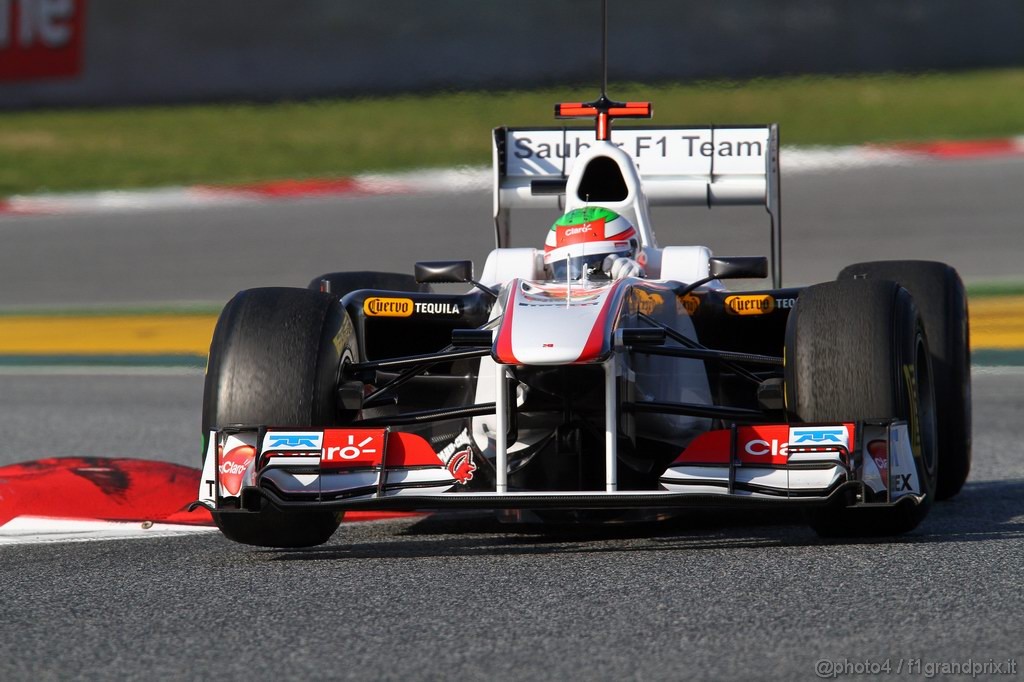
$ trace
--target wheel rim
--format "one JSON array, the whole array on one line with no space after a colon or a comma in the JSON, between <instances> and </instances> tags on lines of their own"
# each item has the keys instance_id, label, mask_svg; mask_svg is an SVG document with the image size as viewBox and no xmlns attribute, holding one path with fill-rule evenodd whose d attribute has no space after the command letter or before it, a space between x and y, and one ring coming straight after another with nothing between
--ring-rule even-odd
<instances>
[{"instance_id":1,"label":"wheel rim","mask_svg":"<svg viewBox=\"0 0 1024 682\"><path fill-rule=\"evenodd\" d=\"M922 338L918 336L915 355L915 374L916 382L918 426L920 441L921 457L925 473L929 481L934 480L937 464L936 432L937 424L935 413L934 395L930 364L926 347Z\"/></svg>"}]
</instances>

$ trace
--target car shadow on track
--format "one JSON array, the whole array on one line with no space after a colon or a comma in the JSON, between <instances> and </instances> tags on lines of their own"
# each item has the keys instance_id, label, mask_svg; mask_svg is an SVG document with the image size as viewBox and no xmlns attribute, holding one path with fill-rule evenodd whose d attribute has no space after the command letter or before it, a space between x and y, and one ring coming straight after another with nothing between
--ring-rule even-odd
<instances>
[{"instance_id":1,"label":"car shadow on track","mask_svg":"<svg viewBox=\"0 0 1024 682\"><path fill-rule=\"evenodd\" d=\"M908 535L884 538L820 539L807 526L801 511L758 512L754 519L749 512L714 510L689 512L668 520L618 525L512 525L501 523L492 514L477 512L436 514L413 521L381 538L381 527L370 533L364 524L343 526L330 544L301 550L259 550L257 554L272 561L312 561L381 558L414 558L460 556L586 554L680 550L702 550L843 545L878 545L995 541L1024 538L1024 480L969 483L955 499L935 504L924 524Z\"/></svg>"}]
</instances>

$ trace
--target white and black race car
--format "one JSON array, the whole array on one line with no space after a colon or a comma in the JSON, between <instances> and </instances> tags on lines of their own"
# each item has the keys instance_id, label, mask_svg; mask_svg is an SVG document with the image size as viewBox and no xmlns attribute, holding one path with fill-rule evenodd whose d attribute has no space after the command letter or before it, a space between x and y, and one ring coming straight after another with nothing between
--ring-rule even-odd
<instances>
[{"instance_id":1,"label":"white and black race car","mask_svg":"<svg viewBox=\"0 0 1024 682\"><path fill-rule=\"evenodd\" d=\"M203 406L204 462L199 497L228 539L263 546L305 546L323 543L336 531L345 510L495 509L509 519L585 521L703 507L805 507L812 526L822 535L893 535L916 528L934 500L956 495L967 477L970 461L970 378L966 298L960 276L945 263L891 260L850 265L833 281L802 288L782 288L777 127L610 127L617 117L650 117L650 104L611 102L603 95L595 102L558 105L560 117L593 116L597 126L494 130L494 208L497 242L477 280L470 261L416 263L415 275L352 271L319 276L307 287L242 290L223 309L211 345ZM553 277L544 269L542 249L510 247L512 209L541 206L566 211L591 206L607 207L634 225L646 259L644 278ZM711 207L765 205L772 226L769 257L716 257L704 246L658 246L649 208L656 205ZM723 281L767 277L771 288L730 292ZM466 294L434 293L431 283L465 282Z\"/></svg>"}]
</instances>

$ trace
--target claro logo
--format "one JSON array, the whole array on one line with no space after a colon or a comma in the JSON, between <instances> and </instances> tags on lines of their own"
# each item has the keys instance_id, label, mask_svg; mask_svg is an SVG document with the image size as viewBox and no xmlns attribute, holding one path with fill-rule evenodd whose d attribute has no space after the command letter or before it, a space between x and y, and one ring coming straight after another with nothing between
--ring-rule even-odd
<instances>
[{"instance_id":1,"label":"claro logo","mask_svg":"<svg viewBox=\"0 0 1024 682\"><path fill-rule=\"evenodd\" d=\"M761 439L756 439L748 442L744 448L747 453L754 456L764 456L766 455L788 457L788 448L790 444L773 439L769 442Z\"/></svg>"},{"instance_id":2,"label":"claro logo","mask_svg":"<svg viewBox=\"0 0 1024 682\"><path fill-rule=\"evenodd\" d=\"M788 443L777 439L754 439L749 441L744 445L744 449L747 454L754 456L788 457L790 447L812 447L825 448L833 446L849 447L849 436L845 427L792 427L789 431Z\"/></svg>"},{"instance_id":3,"label":"claro logo","mask_svg":"<svg viewBox=\"0 0 1024 682\"><path fill-rule=\"evenodd\" d=\"M564 233L564 236L574 236L579 234L591 232L593 230L589 224L588 225L572 227L567 228Z\"/></svg>"},{"instance_id":4,"label":"claro logo","mask_svg":"<svg viewBox=\"0 0 1024 682\"><path fill-rule=\"evenodd\" d=\"M371 297L364 301L363 309L365 314L372 317L410 317L414 311L414 304L411 299L403 298L393 298Z\"/></svg>"},{"instance_id":5,"label":"claro logo","mask_svg":"<svg viewBox=\"0 0 1024 682\"><path fill-rule=\"evenodd\" d=\"M42 78L75 76L80 72L85 10L85 0L0 0L0 81L32 80Z\"/></svg>"},{"instance_id":6,"label":"claro logo","mask_svg":"<svg viewBox=\"0 0 1024 682\"><path fill-rule=\"evenodd\" d=\"M220 482L225 491L232 496L238 495L241 489L245 472L255 457L255 448L248 445L240 445L221 455L218 466L220 477Z\"/></svg>"}]
</instances>

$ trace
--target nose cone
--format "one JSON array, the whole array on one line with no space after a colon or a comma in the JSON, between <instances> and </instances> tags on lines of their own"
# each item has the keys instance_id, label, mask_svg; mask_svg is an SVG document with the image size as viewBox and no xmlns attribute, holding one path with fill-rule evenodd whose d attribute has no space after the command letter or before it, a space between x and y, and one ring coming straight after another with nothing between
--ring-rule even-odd
<instances>
[{"instance_id":1,"label":"nose cone","mask_svg":"<svg viewBox=\"0 0 1024 682\"><path fill-rule=\"evenodd\" d=\"M550 365L590 363L602 361L610 348L611 327L614 321L610 311L618 283L611 282L595 285L568 287L564 284L534 283L525 282L517 284L510 294L508 304L499 329L493 355L497 362L504 364Z\"/></svg>"}]
</instances>

